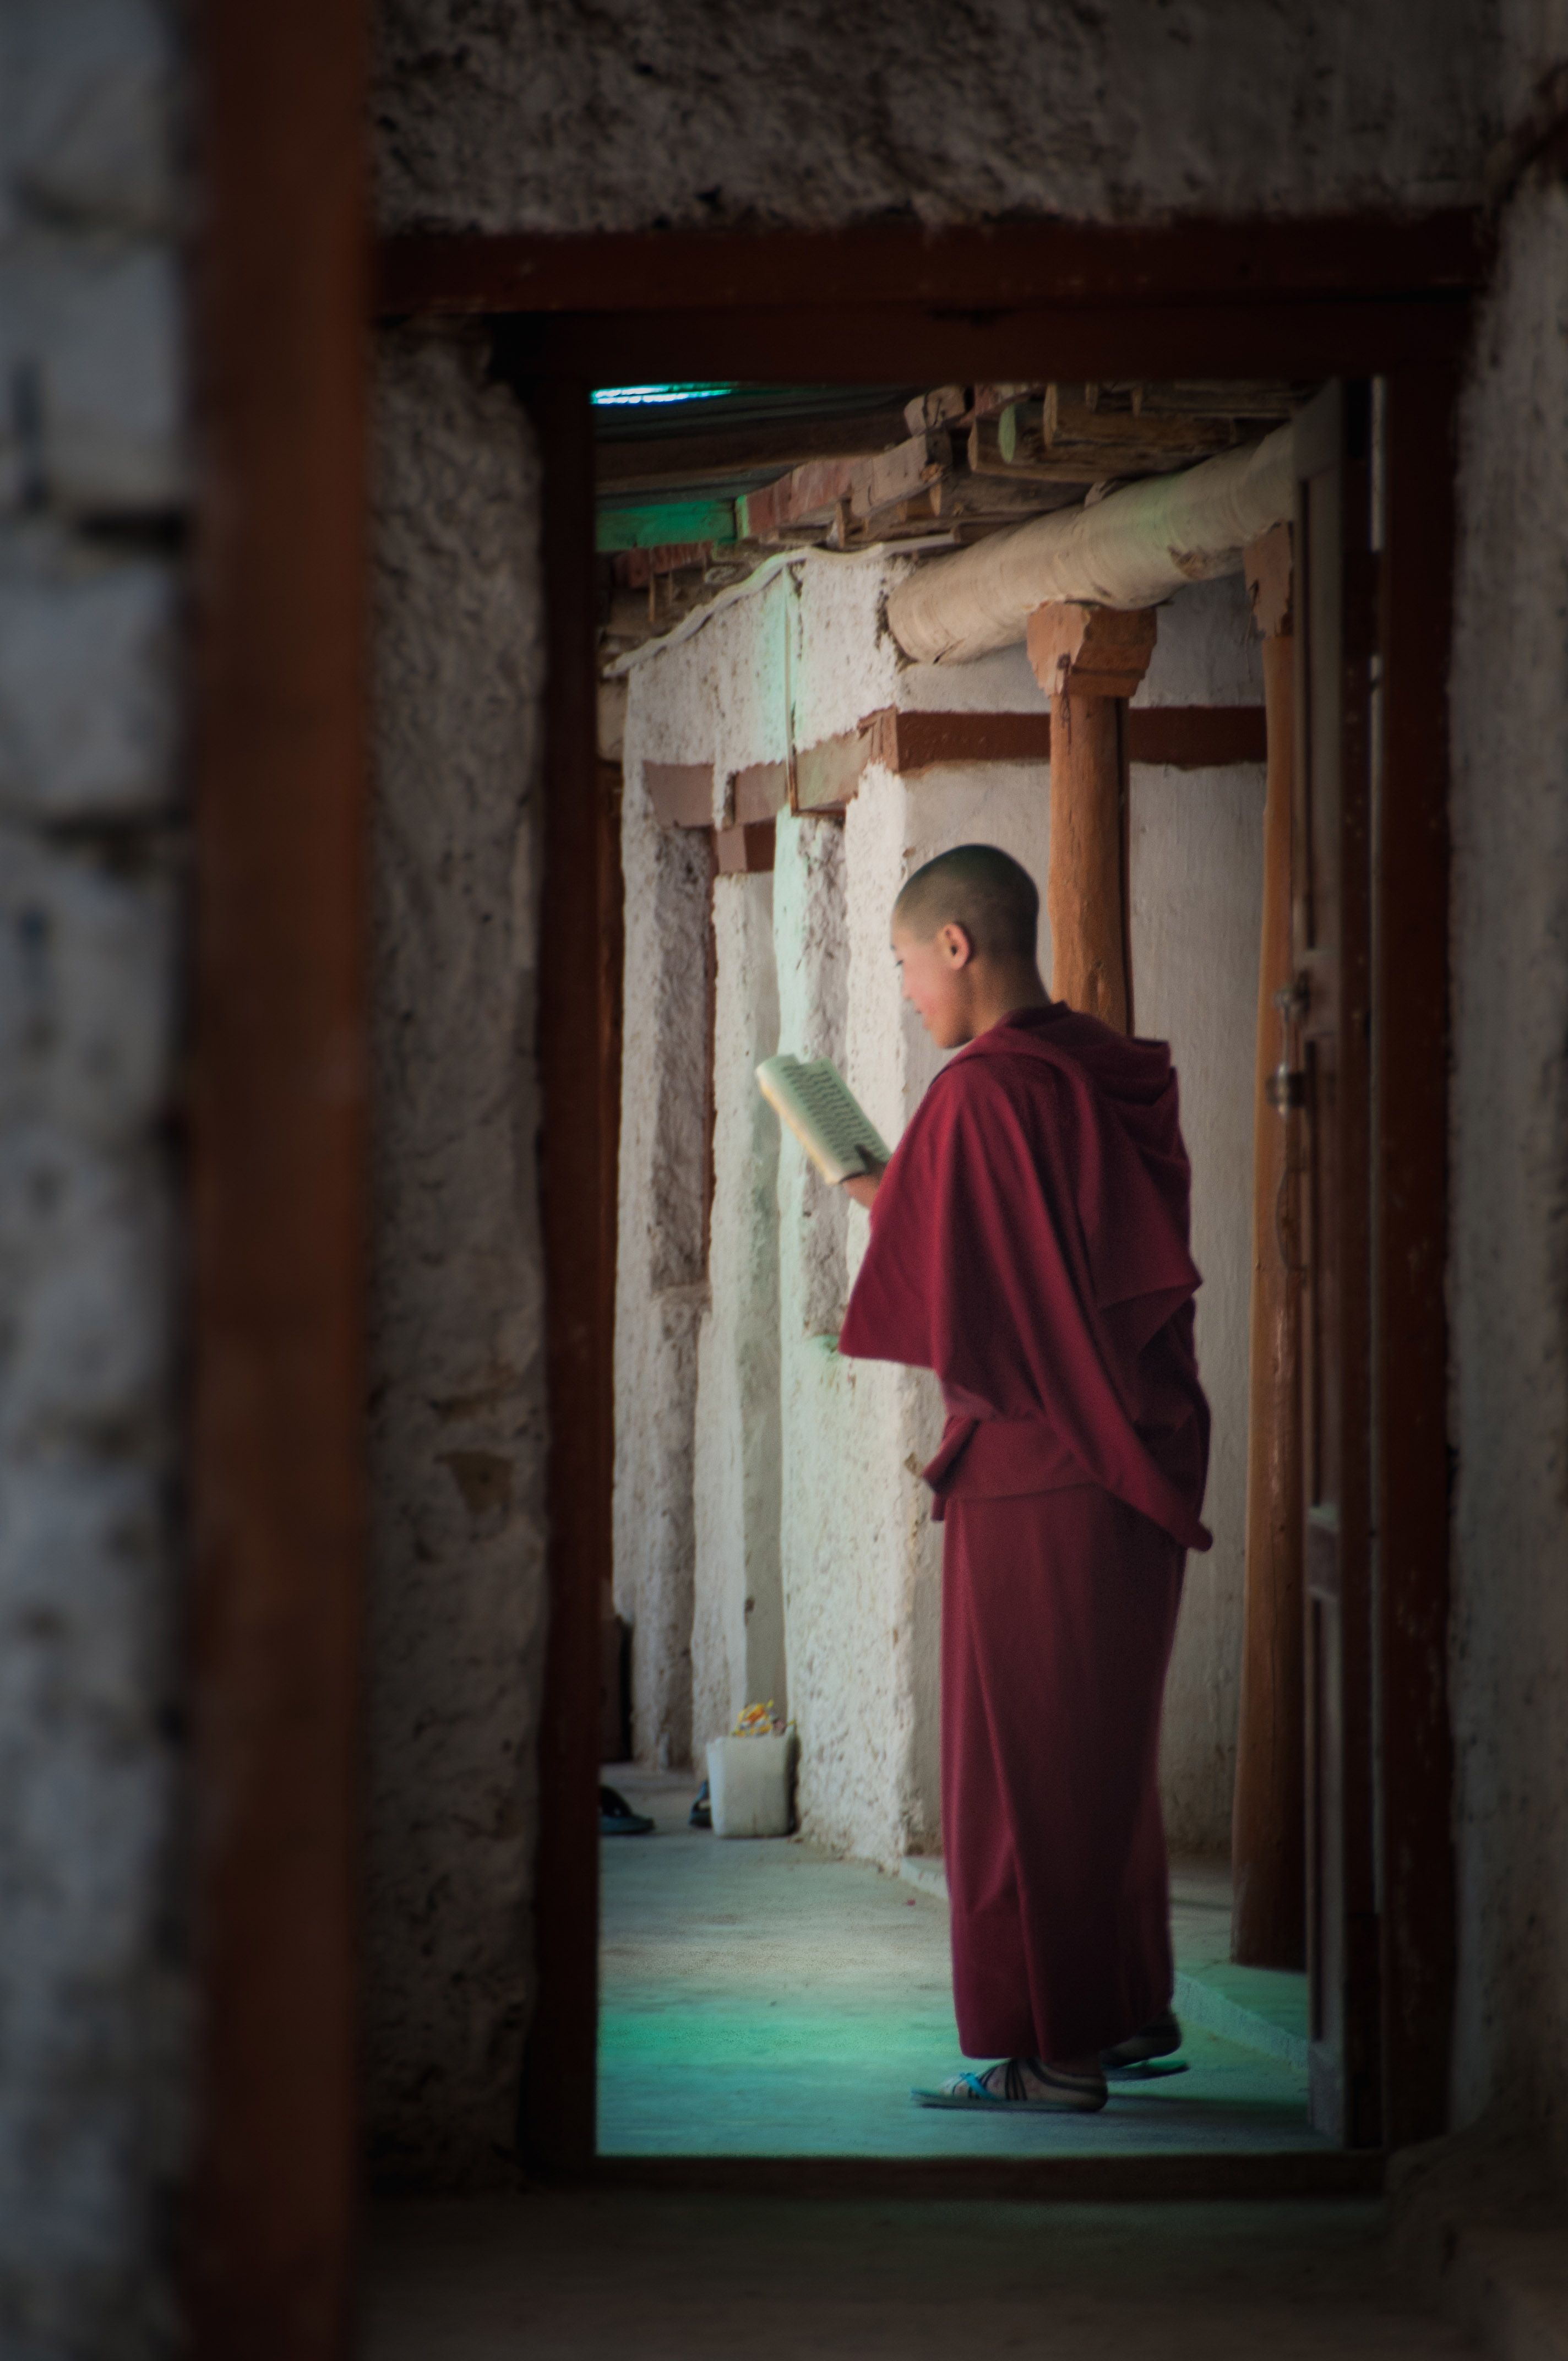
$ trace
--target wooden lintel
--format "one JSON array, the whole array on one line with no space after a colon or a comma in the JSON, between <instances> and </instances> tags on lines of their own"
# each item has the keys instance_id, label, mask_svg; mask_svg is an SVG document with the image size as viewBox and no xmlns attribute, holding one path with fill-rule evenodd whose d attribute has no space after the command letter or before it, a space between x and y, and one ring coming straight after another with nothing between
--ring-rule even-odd
<instances>
[{"instance_id":1,"label":"wooden lintel","mask_svg":"<svg viewBox=\"0 0 1568 2361\"><path fill-rule=\"evenodd\" d=\"M1145 225L1042 222L928 231L915 224L873 225L844 231L688 231L420 235L392 238L381 247L376 302L383 316L435 312L498 314L817 307L875 313L865 290L895 287L902 303L973 308L1113 305L1136 309L1179 302L1255 305L1275 300L1365 300L1464 296L1486 284L1492 236L1481 212L1453 207L1419 214L1350 214L1296 220L1199 220ZM1202 364L1179 369L1162 361L1162 375L1196 374Z\"/></svg>"}]
</instances>

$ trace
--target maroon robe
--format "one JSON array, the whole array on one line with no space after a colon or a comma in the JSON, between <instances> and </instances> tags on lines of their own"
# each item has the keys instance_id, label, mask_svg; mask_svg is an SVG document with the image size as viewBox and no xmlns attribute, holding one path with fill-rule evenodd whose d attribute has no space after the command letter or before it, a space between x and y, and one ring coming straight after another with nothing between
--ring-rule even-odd
<instances>
[{"instance_id":1,"label":"maroon robe","mask_svg":"<svg viewBox=\"0 0 1568 2361\"><path fill-rule=\"evenodd\" d=\"M959 2034L966 2055L1074 2058L1111 2046L1155 2016L1171 1996L1167 1865L1157 1780L1161 1704L1187 1549L1210 1546L1201 1521L1210 1423L1193 1353L1193 1296L1200 1280L1188 1251L1190 1170L1179 1131L1177 1080L1164 1044L1132 1039L1055 1005L1014 1013L959 1051L930 1087L890 1163L873 1206L872 1235L839 1343L843 1353L933 1368L949 1411L941 1448L926 1471L945 1531L942 1660L942 1794Z\"/></svg>"}]
</instances>

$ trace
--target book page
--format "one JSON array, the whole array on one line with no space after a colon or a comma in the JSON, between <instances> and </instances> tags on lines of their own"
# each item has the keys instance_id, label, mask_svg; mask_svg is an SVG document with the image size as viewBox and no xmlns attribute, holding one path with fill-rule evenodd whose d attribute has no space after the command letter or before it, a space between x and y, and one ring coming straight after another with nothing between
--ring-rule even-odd
<instances>
[{"instance_id":1,"label":"book page","mask_svg":"<svg viewBox=\"0 0 1568 2361\"><path fill-rule=\"evenodd\" d=\"M834 1183L888 1161L890 1151L829 1060L800 1060L785 1054L763 1061L757 1070L758 1083L769 1101L799 1138L826 1180Z\"/></svg>"}]
</instances>

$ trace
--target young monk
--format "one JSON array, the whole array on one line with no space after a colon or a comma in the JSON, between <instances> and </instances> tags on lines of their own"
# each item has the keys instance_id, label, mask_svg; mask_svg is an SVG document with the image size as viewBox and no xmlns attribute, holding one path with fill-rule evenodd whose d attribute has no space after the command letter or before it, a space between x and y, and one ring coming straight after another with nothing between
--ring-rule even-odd
<instances>
[{"instance_id":1,"label":"young monk","mask_svg":"<svg viewBox=\"0 0 1568 2361\"><path fill-rule=\"evenodd\" d=\"M1195 1269L1188 1250L1190 1170L1179 1126L1177 1081L1165 1044L1129 1038L1048 997L1036 961L1038 895L1027 872L995 846L965 844L921 867L897 897L891 933L905 994L951 1061L931 1085L885 1170L842 1183L872 1213L872 1234L839 1344L844 1353L933 1368L948 1411L941 1448L925 1471L943 1528L942 1802L957 2019L963 2053L1002 2061L915 2096L925 2104L1093 2110L1106 2103L1105 2070L1169 2054L1180 2040L1172 2015L1167 1859L1156 1778L1161 1705L1188 1549L1211 1545L1201 1521L1210 1422L1193 1353Z\"/></svg>"}]
</instances>

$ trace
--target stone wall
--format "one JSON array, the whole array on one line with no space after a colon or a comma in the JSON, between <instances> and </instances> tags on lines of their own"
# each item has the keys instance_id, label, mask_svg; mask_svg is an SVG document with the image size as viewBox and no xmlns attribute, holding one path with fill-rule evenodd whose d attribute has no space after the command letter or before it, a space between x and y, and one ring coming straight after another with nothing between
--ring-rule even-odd
<instances>
[{"instance_id":1,"label":"stone wall","mask_svg":"<svg viewBox=\"0 0 1568 2361\"><path fill-rule=\"evenodd\" d=\"M1461 2121L1544 2122L1568 2156L1568 467L1562 424L1568 414L1568 190L1531 186L1510 207L1464 412L1461 551L1453 680L1454 1052L1452 1232L1453 1432L1456 1460L1453 1700L1457 1747L1460 1971L1454 2091Z\"/></svg>"},{"instance_id":2,"label":"stone wall","mask_svg":"<svg viewBox=\"0 0 1568 2361\"><path fill-rule=\"evenodd\" d=\"M1492 9L1484 0L1408 0L1370 9L1351 0L1218 8L1209 0L1063 0L916 12L880 0L847 11L813 0L762 14L746 0L609 0L591 11L548 0L479 14L458 0L391 0L383 11L380 88L383 211L389 226L581 230L788 222L828 225L899 213L932 222L1027 214L1115 220L1175 211L1238 214L1442 203L1474 193L1496 106Z\"/></svg>"},{"instance_id":3,"label":"stone wall","mask_svg":"<svg viewBox=\"0 0 1568 2361\"><path fill-rule=\"evenodd\" d=\"M544 1631L543 1287L536 1203L537 788L542 626L536 552L538 467L527 423L511 392L488 381L485 341L406 334L384 339L379 387L374 1038L375 1237L371 1353L370 1743L367 2036L368 2137L380 2180L467 2184L501 2171L513 2135L528 1999L537 1718Z\"/></svg>"},{"instance_id":4,"label":"stone wall","mask_svg":"<svg viewBox=\"0 0 1568 2361\"><path fill-rule=\"evenodd\" d=\"M186 1993L179 1843L182 1708L176 1445L181 1206L174 1156L186 840L180 780L182 567L170 554L188 490L173 113L182 74L170 9L118 0L71 10L14 0L0 18L0 2348L18 2361L69 2353L120 2361L165 2350L171 2333L170 2205L185 2141Z\"/></svg>"}]
</instances>

